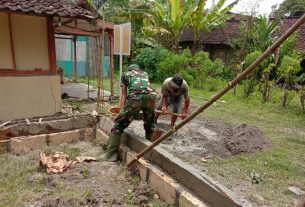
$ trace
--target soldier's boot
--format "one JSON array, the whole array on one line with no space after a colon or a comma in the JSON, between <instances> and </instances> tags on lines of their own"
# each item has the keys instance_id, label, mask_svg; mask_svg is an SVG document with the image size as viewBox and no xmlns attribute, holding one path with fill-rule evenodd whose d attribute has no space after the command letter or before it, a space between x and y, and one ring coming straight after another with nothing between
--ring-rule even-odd
<instances>
[{"instance_id":1,"label":"soldier's boot","mask_svg":"<svg viewBox=\"0 0 305 207\"><path fill-rule=\"evenodd\" d=\"M145 138L150 141L153 142L154 141L153 138L153 133L151 132L145 131Z\"/></svg>"},{"instance_id":2,"label":"soldier's boot","mask_svg":"<svg viewBox=\"0 0 305 207\"><path fill-rule=\"evenodd\" d=\"M102 155L98 157L98 160L101 161L107 161L116 162L118 159L119 155L118 151L119 152L120 139L121 135L117 134L112 134L109 136L108 143L108 144L106 152Z\"/></svg>"}]
</instances>

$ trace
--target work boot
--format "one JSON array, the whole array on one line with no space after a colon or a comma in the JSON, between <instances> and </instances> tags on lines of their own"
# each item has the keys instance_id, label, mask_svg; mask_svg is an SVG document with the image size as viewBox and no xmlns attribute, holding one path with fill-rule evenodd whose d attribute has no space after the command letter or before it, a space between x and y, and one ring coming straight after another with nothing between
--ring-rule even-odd
<instances>
[{"instance_id":1,"label":"work boot","mask_svg":"<svg viewBox=\"0 0 305 207\"><path fill-rule=\"evenodd\" d=\"M120 142L120 139L121 135L116 134L112 134L109 136L108 143L108 144L106 152L102 155L98 157L98 160L103 161L107 161L116 162L118 159L118 154Z\"/></svg>"},{"instance_id":2,"label":"work boot","mask_svg":"<svg viewBox=\"0 0 305 207\"><path fill-rule=\"evenodd\" d=\"M145 131L145 138L150 141L153 142L154 141L153 138L153 134L154 133L150 132Z\"/></svg>"}]
</instances>

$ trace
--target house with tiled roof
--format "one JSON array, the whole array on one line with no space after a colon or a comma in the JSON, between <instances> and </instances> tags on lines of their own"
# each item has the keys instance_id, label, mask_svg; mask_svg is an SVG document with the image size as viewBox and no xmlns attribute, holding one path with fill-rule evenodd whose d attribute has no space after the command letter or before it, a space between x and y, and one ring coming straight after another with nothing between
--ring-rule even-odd
<instances>
[{"instance_id":1,"label":"house with tiled roof","mask_svg":"<svg viewBox=\"0 0 305 207\"><path fill-rule=\"evenodd\" d=\"M243 21L247 21L247 16L235 15L234 17L227 21L224 25L219 28L213 30L212 32L208 33L203 32L200 37L200 47L204 50L210 53L210 57L213 59L219 58L222 59L225 64L228 65L234 64L235 56L234 51L231 46L231 42L237 37L240 31L239 29ZM192 29L188 28L182 35L180 41L180 45L184 48L192 48L194 39L194 34ZM296 49L300 52L305 52L305 24L303 24L297 31L298 34L297 37ZM292 16L294 17L286 17L280 21L282 26L282 32L285 31L293 25L300 17ZM280 32L277 36L281 34Z\"/></svg>"},{"instance_id":2,"label":"house with tiled roof","mask_svg":"<svg viewBox=\"0 0 305 207\"><path fill-rule=\"evenodd\" d=\"M297 31L297 35L296 50L303 53L305 52L305 24L304 24L300 26ZM288 16L280 20L280 23L283 30L281 31L286 31L295 23L299 20L300 16Z\"/></svg>"},{"instance_id":3,"label":"house with tiled roof","mask_svg":"<svg viewBox=\"0 0 305 207\"><path fill-rule=\"evenodd\" d=\"M236 14L219 28L215 29L209 33L203 32L201 33L199 42L200 48L210 53L210 57L213 59L219 58L222 59L225 64L229 65L234 58L234 52L231 46L231 41L238 35L240 26L241 26L242 22L246 20L246 16ZM188 28L182 35L180 41L180 45L184 48L192 48L194 40L194 33L192 29Z\"/></svg>"},{"instance_id":4,"label":"house with tiled roof","mask_svg":"<svg viewBox=\"0 0 305 207\"><path fill-rule=\"evenodd\" d=\"M107 32L110 36L113 44L113 25L104 21L100 15L84 0L74 3L63 0L0 0L0 106L0 121L37 117L52 115L61 111L61 93L60 78L56 61L55 38L55 34L66 35L82 35L100 38L103 31Z\"/></svg>"}]
</instances>

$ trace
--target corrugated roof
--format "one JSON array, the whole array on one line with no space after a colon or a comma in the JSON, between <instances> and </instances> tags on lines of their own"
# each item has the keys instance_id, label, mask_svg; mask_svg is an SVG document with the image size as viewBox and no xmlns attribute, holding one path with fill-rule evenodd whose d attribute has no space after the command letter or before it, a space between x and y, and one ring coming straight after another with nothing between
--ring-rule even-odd
<instances>
[{"instance_id":1,"label":"corrugated roof","mask_svg":"<svg viewBox=\"0 0 305 207\"><path fill-rule=\"evenodd\" d=\"M79 4L75 4L64 0L0 0L0 11L7 11L20 12L30 14L34 14L48 16L72 17L83 18L88 18L93 19L99 17L97 13Z\"/></svg>"}]
</instances>

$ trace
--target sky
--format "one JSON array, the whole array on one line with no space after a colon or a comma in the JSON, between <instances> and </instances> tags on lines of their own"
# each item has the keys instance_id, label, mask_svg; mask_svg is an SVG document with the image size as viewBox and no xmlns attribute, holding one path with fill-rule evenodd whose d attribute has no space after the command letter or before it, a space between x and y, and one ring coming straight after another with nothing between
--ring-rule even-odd
<instances>
[{"instance_id":1,"label":"sky","mask_svg":"<svg viewBox=\"0 0 305 207\"><path fill-rule=\"evenodd\" d=\"M285 0L239 0L239 3L233 8L232 12L242 13L246 12L251 13L251 8L256 7L255 11L256 10L258 14L258 15L262 15L266 14L267 16L271 11L271 7L276 4L280 4ZM207 7L209 7L212 3L213 0L207 0ZM225 4L229 4L233 2L235 0L227 0L227 3ZM218 0L215 0L215 2L218 2Z\"/></svg>"}]
</instances>

